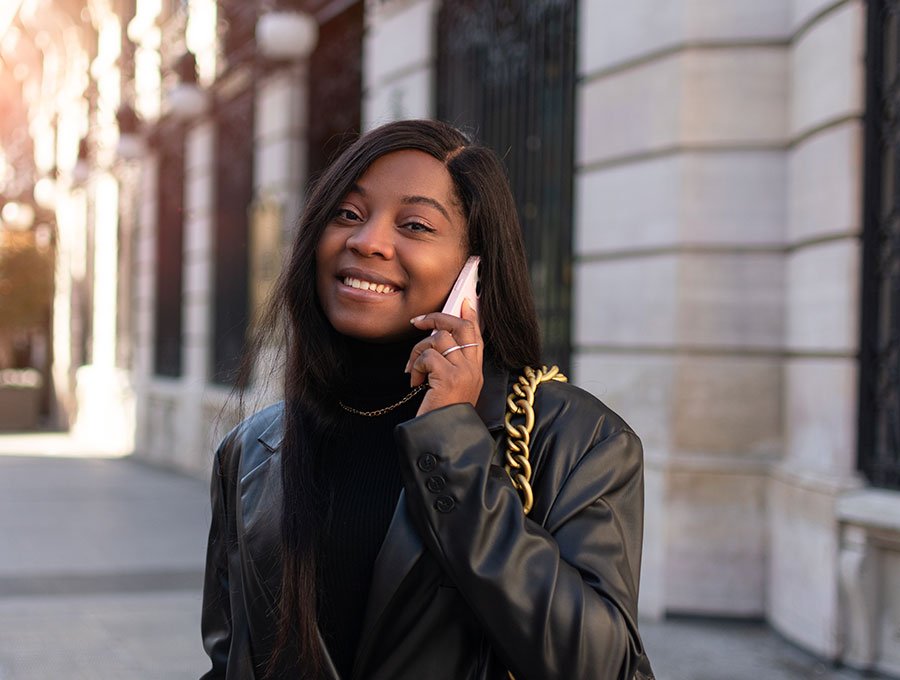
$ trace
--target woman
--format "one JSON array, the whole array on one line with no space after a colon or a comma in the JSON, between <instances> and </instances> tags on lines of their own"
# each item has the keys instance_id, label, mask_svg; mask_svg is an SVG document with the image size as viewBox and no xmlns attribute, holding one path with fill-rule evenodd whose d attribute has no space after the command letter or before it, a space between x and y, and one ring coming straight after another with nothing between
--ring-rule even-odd
<instances>
[{"instance_id":1,"label":"woman","mask_svg":"<svg viewBox=\"0 0 900 680\"><path fill-rule=\"evenodd\" d=\"M639 439L621 419L589 394L563 383L547 383L537 391L532 447L534 506L529 516L502 466L505 400L510 380L539 361L539 339L520 230L507 181L497 157L447 125L427 120L387 124L358 139L314 184L266 325L280 333L285 350L284 401L250 417L226 436L216 453L203 614L204 646L213 663L205 678L501 679L626 679L650 676L637 629L636 610L642 527L642 455ZM464 303L461 319L438 312L469 255L481 256L479 311Z\"/></svg>"}]
</instances>

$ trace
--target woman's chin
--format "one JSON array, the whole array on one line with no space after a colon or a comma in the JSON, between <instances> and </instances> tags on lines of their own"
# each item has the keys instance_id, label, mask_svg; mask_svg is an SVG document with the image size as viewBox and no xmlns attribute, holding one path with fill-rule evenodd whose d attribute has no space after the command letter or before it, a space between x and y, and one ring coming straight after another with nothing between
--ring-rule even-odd
<instances>
[{"instance_id":1,"label":"woman's chin","mask_svg":"<svg viewBox=\"0 0 900 680\"><path fill-rule=\"evenodd\" d=\"M387 326L383 324L362 324L357 320L353 323L332 323L335 330L342 335L361 341L373 343L387 343L413 339L421 333L407 322L405 326Z\"/></svg>"}]
</instances>

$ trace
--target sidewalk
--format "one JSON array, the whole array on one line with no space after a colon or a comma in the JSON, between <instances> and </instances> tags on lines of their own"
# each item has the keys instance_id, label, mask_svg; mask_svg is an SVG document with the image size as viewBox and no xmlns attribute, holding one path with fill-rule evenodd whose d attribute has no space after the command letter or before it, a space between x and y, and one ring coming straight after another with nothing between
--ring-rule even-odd
<instances>
[{"instance_id":1,"label":"sidewalk","mask_svg":"<svg viewBox=\"0 0 900 680\"><path fill-rule=\"evenodd\" d=\"M61 435L0 436L0 680L194 680L209 666L201 648L199 630L202 572L209 516L207 483L144 465L127 458L93 458L82 455ZM833 669L781 640L761 623L680 620L641 624L646 643L658 680L860 680L861 674Z\"/></svg>"},{"instance_id":2,"label":"sidewalk","mask_svg":"<svg viewBox=\"0 0 900 680\"><path fill-rule=\"evenodd\" d=\"M62 435L0 436L0 680L167 680L196 679L208 666L201 647L199 629L202 575L209 514L207 486L204 482L152 468L125 458L80 458ZM49 457L36 450L36 440L65 457ZM29 450L30 456L9 455L11 446Z\"/></svg>"}]
</instances>

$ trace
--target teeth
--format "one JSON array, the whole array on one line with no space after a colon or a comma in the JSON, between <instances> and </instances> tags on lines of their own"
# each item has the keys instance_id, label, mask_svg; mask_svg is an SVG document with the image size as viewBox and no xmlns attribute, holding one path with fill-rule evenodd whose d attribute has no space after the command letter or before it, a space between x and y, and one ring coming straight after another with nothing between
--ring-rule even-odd
<instances>
[{"instance_id":1,"label":"teeth","mask_svg":"<svg viewBox=\"0 0 900 680\"><path fill-rule=\"evenodd\" d=\"M357 279L350 277L345 277L343 280L344 285L363 290L372 290L370 291L386 294L396 292L393 287L383 284L378 284L371 282Z\"/></svg>"}]
</instances>

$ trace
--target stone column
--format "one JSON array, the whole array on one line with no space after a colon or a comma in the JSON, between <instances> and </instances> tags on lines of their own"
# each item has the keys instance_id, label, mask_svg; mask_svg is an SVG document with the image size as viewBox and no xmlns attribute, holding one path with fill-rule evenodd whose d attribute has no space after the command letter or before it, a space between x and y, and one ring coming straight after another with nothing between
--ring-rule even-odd
<instances>
[{"instance_id":1,"label":"stone column","mask_svg":"<svg viewBox=\"0 0 900 680\"><path fill-rule=\"evenodd\" d=\"M154 348L156 247L158 156L152 152L140 160L140 167L138 216L134 244L133 280L134 289L133 368L132 377L135 388L137 409L136 414L135 443L137 455L149 455L152 441L156 438L154 423L152 418L154 369Z\"/></svg>"},{"instance_id":2,"label":"stone column","mask_svg":"<svg viewBox=\"0 0 900 680\"><path fill-rule=\"evenodd\" d=\"M292 241L300 212L307 178L308 84L307 54L289 66L270 75L259 84L255 111L254 202L250 210L250 313L252 319L258 319L265 308L273 285L283 263L285 249ZM253 387L253 409L280 399L282 385L280 367L267 360L277 353L277 348L271 347L260 356L254 368ZM309 44L310 53L315 45Z\"/></svg>"},{"instance_id":3,"label":"stone column","mask_svg":"<svg viewBox=\"0 0 900 680\"><path fill-rule=\"evenodd\" d=\"M394 120L432 117L434 113L433 90L435 53L434 39L436 15L440 4L438 0L383 0L379 2L367 2L366 15L366 30L363 47L363 128L369 129Z\"/></svg>"},{"instance_id":4,"label":"stone column","mask_svg":"<svg viewBox=\"0 0 900 680\"><path fill-rule=\"evenodd\" d=\"M213 291L213 242L215 155L214 123L207 118L187 130L185 145L185 198L183 258L184 264L184 290L183 294L184 334L183 346L184 370L181 382L181 408L178 416L179 466L202 475L208 473L212 458L212 446L204 416L204 402L210 373L211 353L211 315Z\"/></svg>"},{"instance_id":5,"label":"stone column","mask_svg":"<svg viewBox=\"0 0 900 680\"><path fill-rule=\"evenodd\" d=\"M118 245L119 189L116 178L110 172L102 171L92 180L93 206L93 249L91 363L79 367L76 372L76 394L79 412L72 432L92 448L125 452L133 449L134 435L134 402L128 371L116 366L118 305L117 299L119 268Z\"/></svg>"},{"instance_id":6,"label":"stone column","mask_svg":"<svg viewBox=\"0 0 900 680\"><path fill-rule=\"evenodd\" d=\"M783 319L787 161L788 7L782 0L724 4L712 13L693 0L614 2L597 0L583 3L579 27L574 294L574 381L599 396L627 419L644 441L646 466L646 526L641 597L642 615L659 616L666 612L758 616L766 611L766 474L782 447Z\"/></svg>"}]
</instances>

